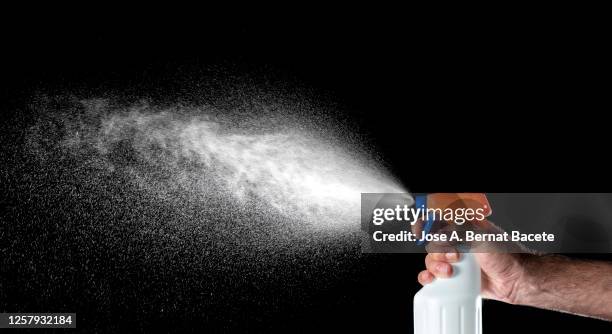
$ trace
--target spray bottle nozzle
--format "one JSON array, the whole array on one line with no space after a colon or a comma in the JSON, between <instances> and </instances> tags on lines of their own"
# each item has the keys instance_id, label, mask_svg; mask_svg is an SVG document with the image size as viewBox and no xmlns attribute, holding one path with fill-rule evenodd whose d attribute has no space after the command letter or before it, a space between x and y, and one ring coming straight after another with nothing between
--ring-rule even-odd
<instances>
[{"instance_id":1,"label":"spray bottle nozzle","mask_svg":"<svg viewBox=\"0 0 612 334\"><path fill-rule=\"evenodd\" d=\"M423 231L426 235L430 232L435 222L444 220L449 223L456 223L460 225L467 221L471 221L470 217L466 217L470 212L472 216L478 213L481 217L486 218L492 214L492 210L485 193L430 193L432 194L417 195L415 198L415 207L422 208L424 212L435 212L431 215L427 214L423 222ZM454 213L453 219L449 221L444 219L444 214L436 215L437 212L442 213L449 209L456 213L457 209L462 210L464 217L459 217ZM417 244L422 245L426 242L420 239ZM461 223L456 219L462 219Z\"/></svg>"}]
</instances>

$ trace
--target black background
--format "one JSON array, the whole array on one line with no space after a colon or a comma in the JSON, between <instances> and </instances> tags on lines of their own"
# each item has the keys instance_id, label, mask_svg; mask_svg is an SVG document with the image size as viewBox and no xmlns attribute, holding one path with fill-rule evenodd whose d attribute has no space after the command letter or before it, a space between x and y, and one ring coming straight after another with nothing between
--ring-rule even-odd
<instances>
[{"instance_id":1,"label":"black background","mask_svg":"<svg viewBox=\"0 0 612 334\"><path fill-rule=\"evenodd\" d=\"M604 41L598 34L597 19L584 23L565 17L553 22L536 17L518 19L498 16L449 20L434 13L387 16L330 15L325 19L266 18L230 18L213 22L215 11L202 11L185 17L173 12L157 16L136 12L114 16L99 11L97 15L30 15L2 22L2 101L4 117L3 136L6 145L19 130L11 126L33 94L81 90L96 94L119 93L169 97L208 73L201 68L228 66L236 73L272 72L275 78L299 83L339 102L371 137L409 190L416 192L466 191L485 192L554 192L609 191L609 125L606 114L609 109L604 84L608 77ZM345 331L411 331L412 297L417 290L416 275L421 268L423 255L363 255L357 267L337 276L337 283L318 289L311 276L300 277L295 284L313 288L306 298L272 310L257 307L256 299L272 300L282 287L247 292L245 298L227 302L228 314L241 316L215 319L194 314L180 315L156 313L154 304L148 313L131 315L129 306L119 306L115 315L96 315L96 306L83 301L74 304L75 295L36 299L34 293L4 293L8 300L0 301L0 308L21 304L23 312L53 311L55 306L80 315L79 329L89 329L88 320L103 332L107 320L115 331L148 330L227 330L265 332L272 330L309 331L335 329ZM484 302L484 329L491 333L563 329L575 326L598 333L609 331L608 323L541 310ZM438 140L446 141L453 149L452 158L426 151L429 144ZM11 276L10 270L3 270L4 289L19 286L18 281L44 279L33 276ZM185 268L177 270L164 286L182 295L193 291L173 282L185 274ZM418 162L409 156L416 151L426 152ZM88 306L74 311L72 305Z\"/></svg>"}]
</instances>

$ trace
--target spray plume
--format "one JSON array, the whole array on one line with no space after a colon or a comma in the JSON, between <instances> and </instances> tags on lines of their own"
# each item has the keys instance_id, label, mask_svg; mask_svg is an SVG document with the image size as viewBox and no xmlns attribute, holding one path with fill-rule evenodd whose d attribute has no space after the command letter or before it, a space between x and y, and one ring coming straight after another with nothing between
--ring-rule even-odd
<instances>
[{"instance_id":1,"label":"spray plume","mask_svg":"<svg viewBox=\"0 0 612 334\"><path fill-rule=\"evenodd\" d=\"M290 230L313 230L355 232L359 229L360 197L361 192L402 192L401 188L386 175L375 161L348 147L337 134L326 136L318 129L308 128L311 123L286 116L287 121L281 121L268 115L256 121L240 119L240 115L223 114L211 107L154 107L148 104L112 108L108 100L85 100L71 103L70 112L64 107L58 112L44 114L47 121L41 122L32 128L33 150L43 155L48 153L40 144L41 140L58 142L61 156L79 157L80 164L93 168L99 173L120 173L131 183L145 192L172 203L178 199L203 206L206 214L198 217L204 225L208 221L223 218L231 220L261 218ZM266 223L250 221L255 229ZM344 133L348 130L335 125L335 130Z\"/></svg>"}]
</instances>

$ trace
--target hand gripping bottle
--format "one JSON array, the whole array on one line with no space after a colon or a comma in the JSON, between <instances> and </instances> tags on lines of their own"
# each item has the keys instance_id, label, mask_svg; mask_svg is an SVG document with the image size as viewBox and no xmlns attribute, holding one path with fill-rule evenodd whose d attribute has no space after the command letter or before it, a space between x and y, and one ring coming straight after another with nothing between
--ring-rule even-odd
<instances>
[{"instance_id":1,"label":"hand gripping bottle","mask_svg":"<svg viewBox=\"0 0 612 334\"><path fill-rule=\"evenodd\" d=\"M453 275L449 279L437 278L431 283L423 287L414 297L414 334L482 334L481 315L481 302L480 291L481 285L480 268L473 253L463 253L458 263L453 264Z\"/></svg>"},{"instance_id":2,"label":"hand gripping bottle","mask_svg":"<svg viewBox=\"0 0 612 334\"><path fill-rule=\"evenodd\" d=\"M414 297L414 334L482 334L481 309L481 299L480 295L481 285L480 267L474 254L466 253L461 254L460 261L453 264L453 275L449 278L435 278L433 282L423 287ZM471 201L476 194L471 194L471 199L467 206L472 207L480 205L488 208L487 217L492 212L484 194L477 194L483 196L475 202ZM436 200L428 198L427 203L428 207L441 207L435 204Z\"/></svg>"}]
</instances>

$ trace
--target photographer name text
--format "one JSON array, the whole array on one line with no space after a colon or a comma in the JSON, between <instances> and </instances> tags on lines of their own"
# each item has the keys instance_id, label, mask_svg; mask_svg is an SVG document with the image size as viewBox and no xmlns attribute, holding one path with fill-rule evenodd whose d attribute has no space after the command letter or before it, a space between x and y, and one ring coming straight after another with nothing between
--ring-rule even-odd
<instances>
[{"instance_id":1,"label":"photographer name text","mask_svg":"<svg viewBox=\"0 0 612 334\"><path fill-rule=\"evenodd\" d=\"M435 242L510 242L555 242L555 234L545 232L537 233L522 233L518 231L505 232L501 233L482 233L471 231L466 231L460 235L458 231L453 231L449 234L445 233L428 233L422 232L419 234L409 231L404 231L397 233L386 233L382 231L375 231L372 235L374 241L381 242Z\"/></svg>"}]
</instances>

